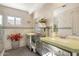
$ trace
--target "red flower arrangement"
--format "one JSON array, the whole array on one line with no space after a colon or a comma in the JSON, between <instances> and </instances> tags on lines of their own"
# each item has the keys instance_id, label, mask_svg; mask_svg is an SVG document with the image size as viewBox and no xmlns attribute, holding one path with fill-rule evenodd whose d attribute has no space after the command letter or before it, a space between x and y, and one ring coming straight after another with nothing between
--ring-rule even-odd
<instances>
[{"instance_id":1,"label":"red flower arrangement","mask_svg":"<svg viewBox=\"0 0 79 59\"><path fill-rule=\"evenodd\" d=\"M22 37L23 36L19 33L15 34L12 34L8 36L8 40L9 39L12 41L19 41Z\"/></svg>"}]
</instances>

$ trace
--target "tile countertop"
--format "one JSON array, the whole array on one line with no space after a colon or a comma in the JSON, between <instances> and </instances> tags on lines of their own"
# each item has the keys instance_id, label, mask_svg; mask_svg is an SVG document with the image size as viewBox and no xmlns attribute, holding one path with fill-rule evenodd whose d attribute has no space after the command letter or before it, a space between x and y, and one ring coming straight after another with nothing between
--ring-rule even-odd
<instances>
[{"instance_id":1,"label":"tile countertop","mask_svg":"<svg viewBox=\"0 0 79 59\"><path fill-rule=\"evenodd\" d=\"M77 39L72 39L66 38L54 37L41 37L41 41L46 43L60 48L68 51L71 52L79 53L79 40Z\"/></svg>"}]
</instances>

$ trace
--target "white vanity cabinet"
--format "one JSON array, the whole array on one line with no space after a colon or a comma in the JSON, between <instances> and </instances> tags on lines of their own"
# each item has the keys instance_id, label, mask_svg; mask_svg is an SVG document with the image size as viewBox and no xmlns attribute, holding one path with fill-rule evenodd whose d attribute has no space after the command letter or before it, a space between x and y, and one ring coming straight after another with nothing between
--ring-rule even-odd
<instances>
[{"instance_id":1,"label":"white vanity cabinet","mask_svg":"<svg viewBox=\"0 0 79 59\"><path fill-rule=\"evenodd\" d=\"M37 34L33 33L27 33L26 36L26 44L30 49L31 51L32 48L35 49L35 43L33 43L33 39L35 39L33 37Z\"/></svg>"},{"instance_id":2,"label":"white vanity cabinet","mask_svg":"<svg viewBox=\"0 0 79 59\"><path fill-rule=\"evenodd\" d=\"M30 49L30 45L29 47L30 43L30 36L28 35L26 35L26 47L27 45Z\"/></svg>"},{"instance_id":3,"label":"white vanity cabinet","mask_svg":"<svg viewBox=\"0 0 79 59\"><path fill-rule=\"evenodd\" d=\"M26 36L26 47L27 45L30 49L31 51L33 48L33 52L36 52L36 48L39 48L39 44L41 46L39 42L40 40L40 36L35 33L27 33Z\"/></svg>"},{"instance_id":4,"label":"white vanity cabinet","mask_svg":"<svg viewBox=\"0 0 79 59\"><path fill-rule=\"evenodd\" d=\"M48 43L43 43L43 46L47 48L52 54L52 56L69 56L72 55L68 52L59 48L52 45L46 44Z\"/></svg>"},{"instance_id":5,"label":"white vanity cabinet","mask_svg":"<svg viewBox=\"0 0 79 59\"><path fill-rule=\"evenodd\" d=\"M45 43L42 43L43 47L47 48L49 50L53 57L53 51L50 45Z\"/></svg>"},{"instance_id":6,"label":"white vanity cabinet","mask_svg":"<svg viewBox=\"0 0 79 59\"><path fill-rule=\"evenodd\" d=\"M45 43L41 42L38 42L36 50L41 56L52 56L52 53L51 52Z\"/></svg>"}]
</instances>

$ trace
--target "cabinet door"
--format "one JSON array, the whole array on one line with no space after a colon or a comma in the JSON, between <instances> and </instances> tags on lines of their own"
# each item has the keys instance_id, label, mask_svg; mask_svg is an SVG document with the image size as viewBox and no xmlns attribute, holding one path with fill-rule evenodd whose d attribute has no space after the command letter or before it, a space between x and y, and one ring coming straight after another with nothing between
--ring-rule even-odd
<instances>
[{"instance_id":1,"label":"cabinet door","mask_svg":"<svg viewBox=\"0 0 79 59\"><path fill-rule=\"evenodd\" d=\"M55 55L60 56L70 56L70 53L59 48L53 46L53 50Z\"/></svg>"},{"instance_id":2,"label":"cabinet door","mask_svg":"<svg viewBox=\"0 0 79 59\"><path fill-rule=\"evenodd\" d=\"M55 56L70 56L70 53L59 48L52 45L51 45L44 43L43 42L43 47L46 47L51 53L53 57L53 53Z\"/></svg>"},{"instance_id":3,"label":"cabinet door","mask_svg":"<svg viewBox=\"0 0 79 59\"><path fill-rule=\"evenodd\" d=\"M26 45L29 46L30 44L30 36L28 35L26 35Z\"/></svg>"}]
</instances>

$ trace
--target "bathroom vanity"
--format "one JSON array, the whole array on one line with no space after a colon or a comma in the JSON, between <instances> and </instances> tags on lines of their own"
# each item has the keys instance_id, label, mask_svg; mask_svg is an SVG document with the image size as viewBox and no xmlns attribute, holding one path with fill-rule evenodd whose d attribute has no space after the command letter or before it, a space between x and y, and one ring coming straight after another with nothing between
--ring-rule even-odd
<instances>
[{"instance_id":1,"label":"bathroom vanity","mask_svg":"<svg viewBox=\"0 0 79 59\"><path fill-rule=\"evenodd\" d=\"M36 49L36 45L35 41L36 37L35 39L36 35L36 33L27 33L26 36L26 44L30 49L31 50L32 48L34 52L36 52L35 49Z\"/></svg>"},{"instance_id":2,"label":"bathroom vanity","mask_svg":"<svg viewBox=\"0 0 79 59\"><path fill-rule=\"evenodd\" d=\"M77 56L79 53L79 40L77 39L64 38L56 37L42 37L41 40L43 44L44 42L46 47L52 49L50 51L55 54L59 56L59 55L62 56L71 56L69 55L73 56Z\"/></svg>"}]
</instances>

